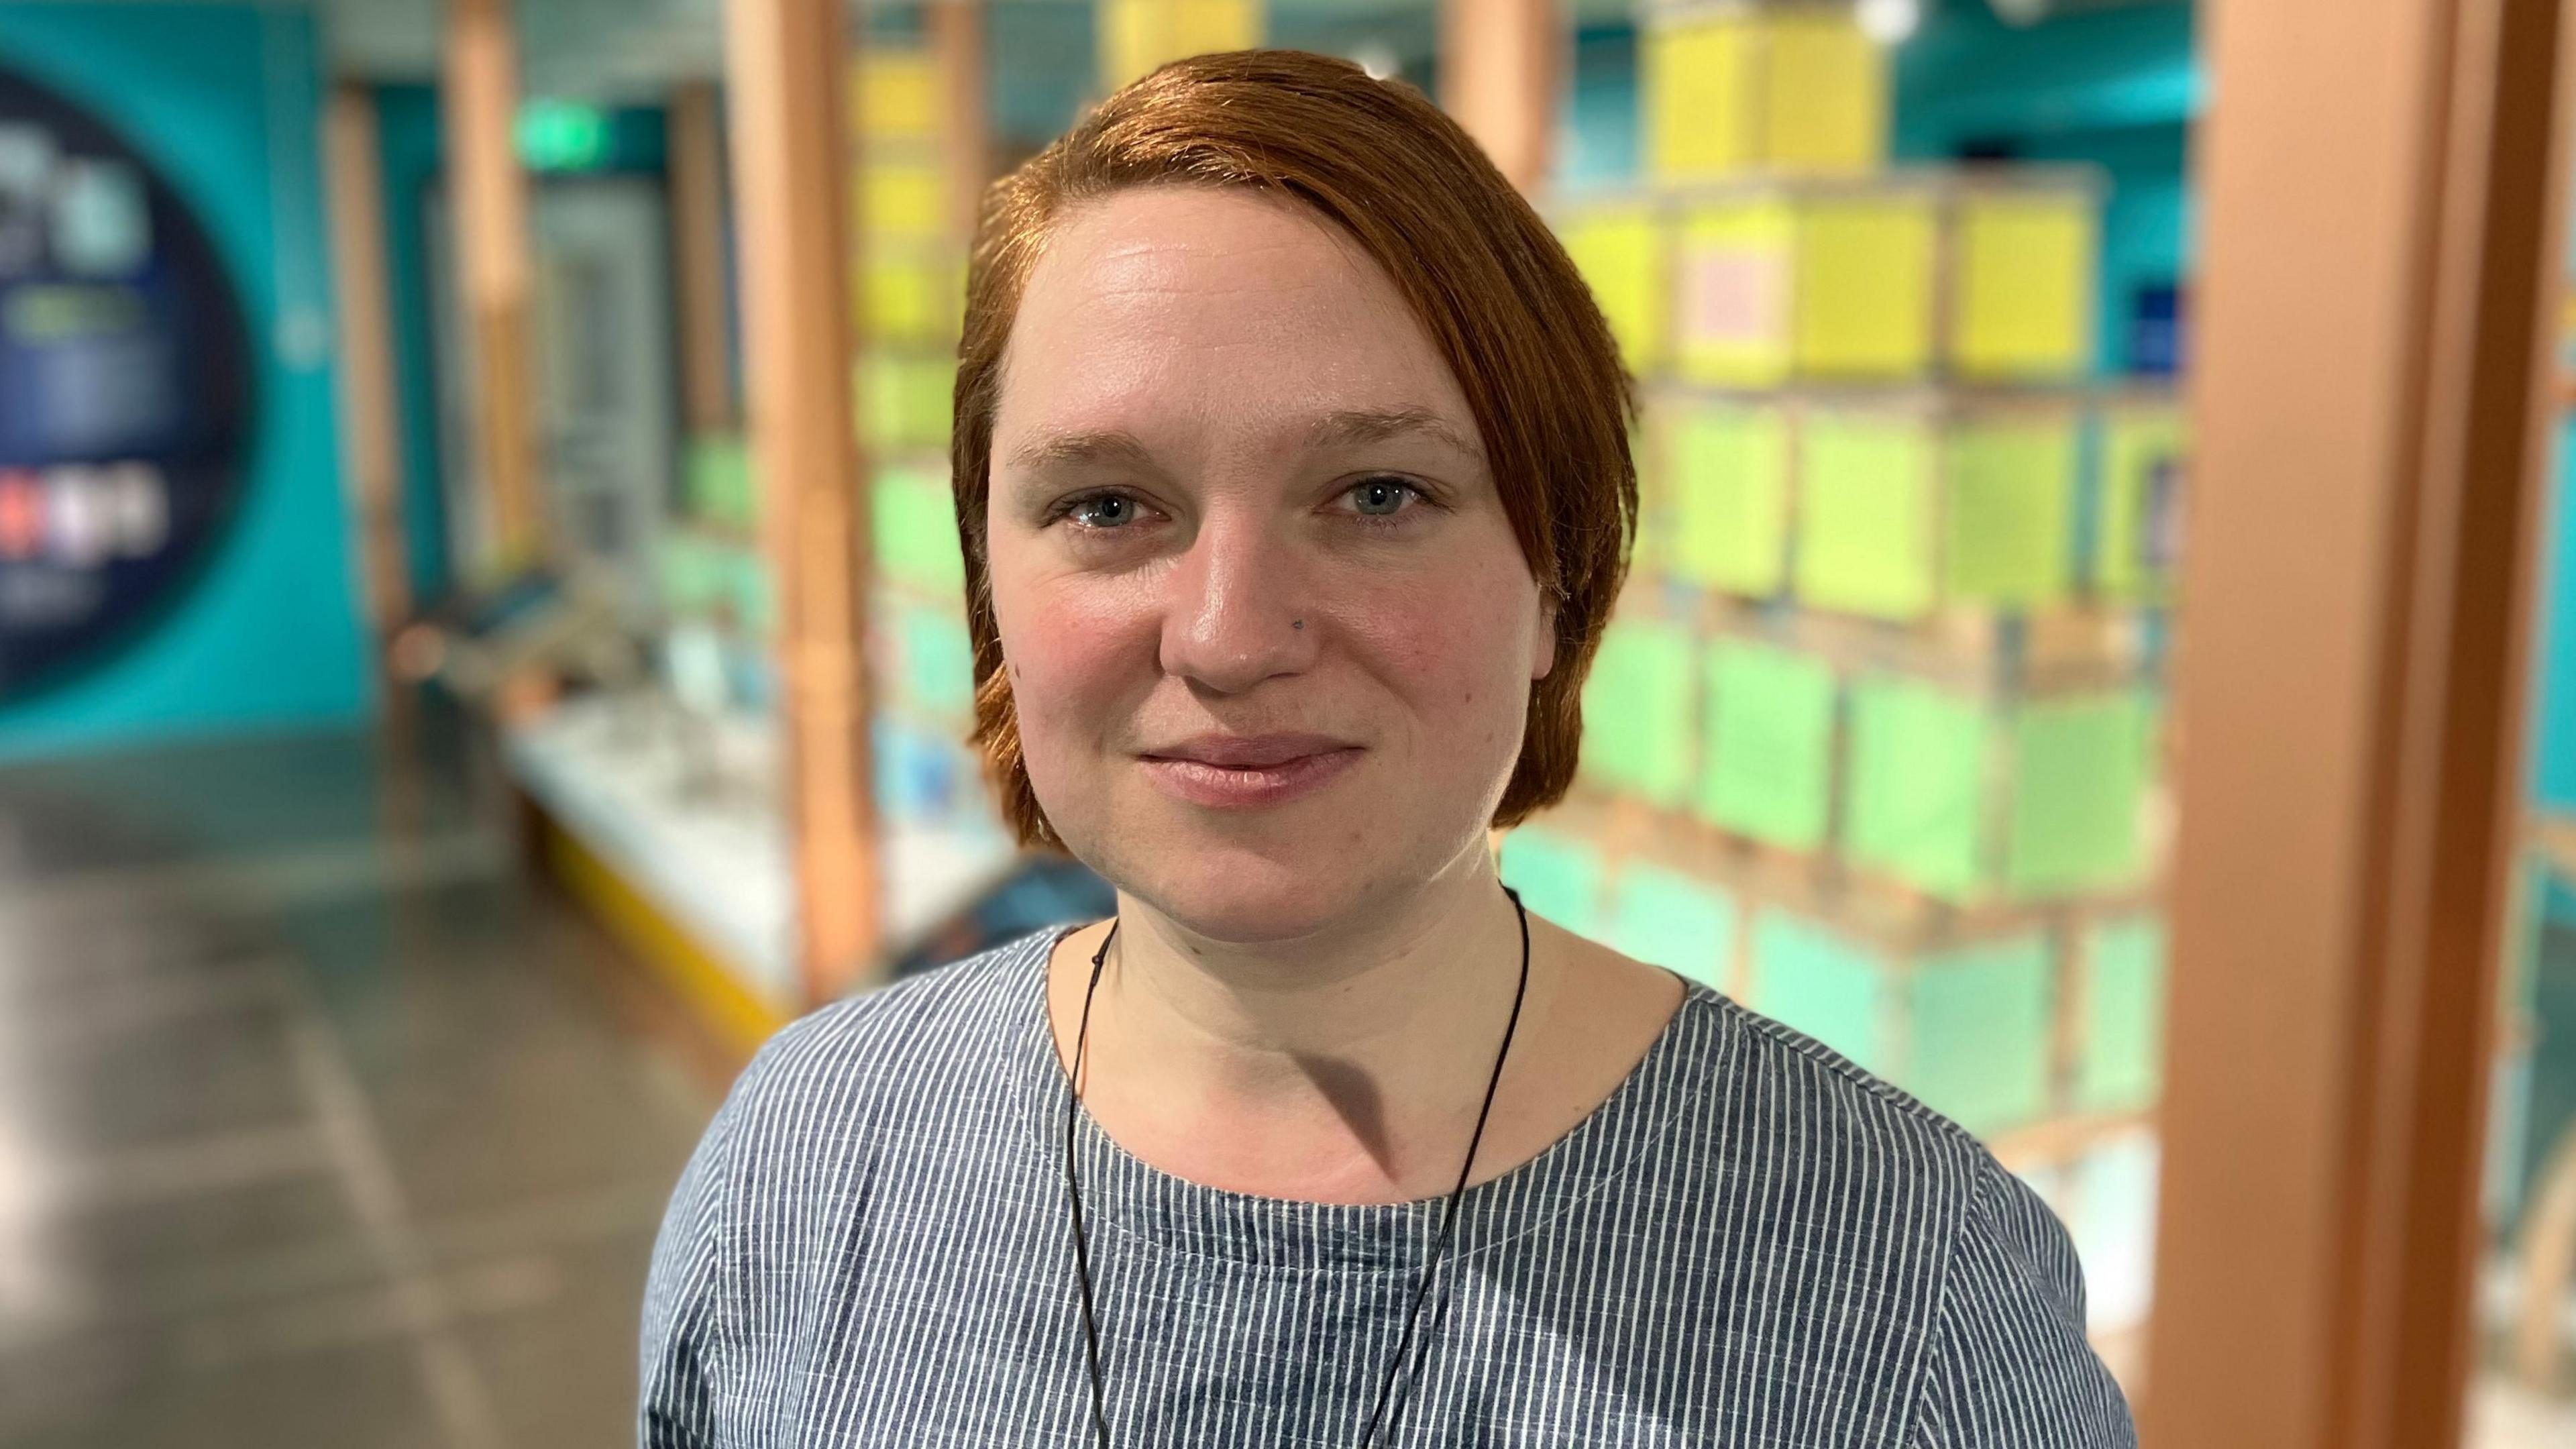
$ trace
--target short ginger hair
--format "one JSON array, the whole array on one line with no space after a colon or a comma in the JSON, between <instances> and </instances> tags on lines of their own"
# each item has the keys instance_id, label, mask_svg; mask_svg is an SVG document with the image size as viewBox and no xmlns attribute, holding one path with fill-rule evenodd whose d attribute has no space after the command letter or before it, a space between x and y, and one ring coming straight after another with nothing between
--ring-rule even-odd
<instances>
[{"instance_id":1,"label":"short ginger hair","mask_svg":"<svg viewBox=\"0 0 2576 1449\"><path fill-rule=\"evenodd\" d=\"M1062 848L1029 782L990 590L986 529L993 429L1006 350L1023 290L1054 223L1072 207L1135 187L1240 188L1291 201L1335 226L1391 277L1464 391L1503 507L1531 573L1555 606L1555 663L1532 687L1521 753L1491 823L1505 828L1564 798L1579 760L1582 686L1628 567L1639 503L1630 440L1635 394L1606 321L1565 248L1463 129L1413 88L1333 57L1279 49L1210 54L1169 64L1110 96L1066 134L987 190L971 255L955 392L951 454L975 681L973 734L1009 825L1024 844Z\"/></svg>"}]
</instances>

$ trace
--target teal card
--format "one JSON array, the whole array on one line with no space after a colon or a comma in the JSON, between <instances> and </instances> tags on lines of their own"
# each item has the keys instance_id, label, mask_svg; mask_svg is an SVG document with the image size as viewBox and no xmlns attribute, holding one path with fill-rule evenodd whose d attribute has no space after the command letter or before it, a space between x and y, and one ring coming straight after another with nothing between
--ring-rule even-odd
<instances>
[{"instance_id":1,"label":"teal card","mask_svg":"<svg viewBox=\"0 0 2576 1449\"><path fill-rule=\"evenodd\" d=\"M1604 864L1600 851L1588 842L1542 827L1522 826L1507 833L1500 854L1501 881L1520 893L1525 908L1576 934L1597 937L1602 931L1601 918Z\"/></svg>"},{"instance_id":2,"label":"teal card","mask_svg":"<svg viewBox=\"0 0 2576 1449\"><path fill-rule=\"evenodd\" d=\"M1990 1134L2028 1123L2046 1114L2054 1049L2055 955L2046 936L2034 934L1931 954L1914 964L1909 975L1910 1042L1898 1084L1974 1133Z\"/></svg>"},{"instance_id":3,"label":"teal card","mask_svg":"<svg viewBox=\"0 0 2576 1449\"><path fill-rule=\"evenodd\" d=\"M973 701L972 654L969 634L962 619L931 608L910 604L902 606L901 644L904 663L904 687L909 698L923 711L963 721L971 716Z\"/></svg>"},{"instance_id":4,"label":"teal card","mask_svg":"<svg viewBox=\"0 0 2576 1449\"><path fill-rule=\"evenodd\" d=\"M2152 1108L2161 1092L2166 980L2167 932L2162 918L2149 915L2097 923L2084 936L2086 975L2081 1040L2074 1079L2078 1106L2095 1112L2134 1112Z\"/></svg>"},{"instance_id":5,"label":"teal card","mask_svg":"<svg viewBox=\"0 0 2576 1449\"><path fill-rule=\"evenodd\" d=\"M1621 865L1610 909L1606 943L1635 959L1671 970L1714 989L1727 990L1736 947L1738 909L1733 897L1722 889L1661 867L1634 862Z\"/></svg>"},{"instance_id":6,"label":"teal card","mask_svg":"<svg viewBox=\"0 0 2576 1449\"><path fill-rule=\"evenodd\" d=\"M1822 923L1773 909L1758 914L1753 927L1753 1008L1792 1029L1804 1033L1870 1071L1886 1073L1895 1057L1888 960Z\"/></svg>"}]
</instances>

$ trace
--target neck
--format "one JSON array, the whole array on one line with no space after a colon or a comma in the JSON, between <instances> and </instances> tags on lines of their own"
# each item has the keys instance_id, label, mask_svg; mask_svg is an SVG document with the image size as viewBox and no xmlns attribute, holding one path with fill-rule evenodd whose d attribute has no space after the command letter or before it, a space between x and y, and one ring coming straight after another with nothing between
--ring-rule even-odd
<instances>
[{"instance_id":1,"label":"neck","mask_svg":"<svg viewBox=\"0 0 2576 1449\"><path fill-rule=\"evenodd\" d=\"M1500 1051L1522 964L1521 924L1481 846L1389 911L1294 939L1248 943L1210 940L1122 892L1116 935L1091 1008L1083 1088L1090 1110L1142 1156L1209 1185L1321 1200L1387 1200L1431 1195L1454 1178ZM1555 985L1556 955L1533 949L1524 1029ZM1079 936L1069 1002L1075 1020L1104 927ZM1072 1027L1059 989L1059 1027Z\"/></svg>"}]
</instances>

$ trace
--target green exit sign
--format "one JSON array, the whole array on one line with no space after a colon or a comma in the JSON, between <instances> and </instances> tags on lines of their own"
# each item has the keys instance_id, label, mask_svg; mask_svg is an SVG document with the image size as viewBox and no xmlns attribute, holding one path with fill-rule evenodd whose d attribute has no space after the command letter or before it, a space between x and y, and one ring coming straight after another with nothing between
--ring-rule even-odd
<instances>
[{"instance_id":1,"label":"green exit sign","mask_svg":"<svg viewBox=\"0 0 2576 1449\"><path fill-rule=\"evenodd\" d=\"M532 169L543 171L580 171L597 169L608 163L611 146L611 125L605 113L595 106L561 101L531 101L522 106L516 122L516 143L522 161Z\"/></svg>"}]
</instances>

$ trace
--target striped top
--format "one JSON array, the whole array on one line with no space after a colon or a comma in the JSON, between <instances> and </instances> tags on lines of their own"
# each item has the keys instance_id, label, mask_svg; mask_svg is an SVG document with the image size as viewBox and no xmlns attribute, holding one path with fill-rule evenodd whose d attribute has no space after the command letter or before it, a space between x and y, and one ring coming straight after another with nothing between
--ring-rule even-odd
<instances>
[{"instance_id":1,"label":"striped top","mask_svg":"<svg viewBox=\"0 0 2576 1449\"><path fill-rule=\"evenodd\" d=\"M2125 1402L2085 1340L2082 1278L2065 1233L2046 1207L1961 1129L1813 1042L1695 985L1674 1019L1606 1102L1536 1159L1465 1193L1410 1393L1381 1444L1408 1446L1883 1446L1887 1449L2091 1449L2135 1443ZM684 1173L655 1249L643 1325L641 1432L645 1446L1080 1446L1094 1443L1063 1169L1065 1084L1045 1013L1045 963L1060 927L806 1017L770 1042L737 1084ZM1113 1443L1171 1449L1356 1446L1437 1227L1441 1204L1331 1205L1255 1197L1188 1183L1130 1156L1084 1115L1077 1135Z\"/></svg>"}]
</instances>

